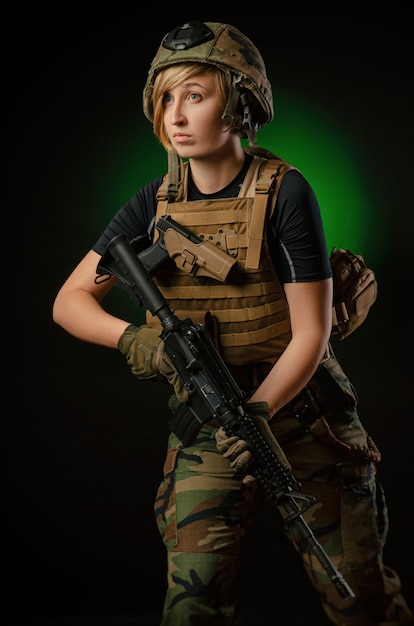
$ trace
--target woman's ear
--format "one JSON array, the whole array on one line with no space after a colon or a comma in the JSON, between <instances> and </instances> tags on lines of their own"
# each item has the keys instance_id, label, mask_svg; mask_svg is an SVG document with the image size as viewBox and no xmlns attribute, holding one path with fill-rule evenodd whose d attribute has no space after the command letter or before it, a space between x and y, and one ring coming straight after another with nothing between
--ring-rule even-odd
<instances>
[{"instance_id":1,"label":"woman's ear","mask_svg":"<svg viewBox=\"0 0 414 626\"><path fill-rule=\"evenodd\" d=\"M228 132L234 129L234 118L229 116L223 116L222 119L222 132Z\"/></svg>"}]
</instances>

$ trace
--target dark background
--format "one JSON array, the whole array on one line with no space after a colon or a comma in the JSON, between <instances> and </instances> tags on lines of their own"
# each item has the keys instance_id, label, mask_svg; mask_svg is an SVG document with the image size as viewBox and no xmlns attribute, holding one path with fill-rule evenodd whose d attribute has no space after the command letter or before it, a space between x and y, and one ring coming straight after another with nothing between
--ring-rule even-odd
<instances>
[{"instance_id":1,"label":"dark background","mask_svg":"<svg viewBox=\"0 0 414 626\"><path fill-rule=\"evenodd\" d=\"M366 171L375 172L378 217L387 217L387 235L376 255L379 297L365 325L343 343L335 344L337 355L358 389L362 420L384 454L378 470L387 495L391 524L384 560L401 574L407 599L413 600L412 479L412 386L410 297L412 248L412 104L407 97L412 76L408 49L412 35L407 4L394 2L385 13L347 4L253 7L244 13L238 4L226 3L226 8L195 10L194 3L147 7L143 16L135 3L86 3L81 6L60 4L58 13L41 6L12 14L4 29L10 31L6 68L7 129L5 239L3 308L7 350L6 407L3 411L4 443L2 560L5 580L0 615L8 625L39 624L158 624L165 584L165 556L152 514L153 499L161 474L168 429L164 409L168 389L132 380L119 353L79 342L51 322L51 307L58 288L120 204L114 198L111 182L125 165L129 152L145 159L145 142L154 142L148 122L145 137L140 99L148 68L163 35L184 20L200 19L233 23L257 43L276 83L334 115L360 137L354 151L369 155ZM282 541L277 513L267 505L248 544L242 577L243 623L263 624L269 611L277 611L285 625L323 622L318 605L290 549ZM125 189L125 200L143 183L137 171L137 183ZM112 303L123 311L134 307L127 299ZM160 149L158 174L165 170L164 154Z\"/></svg>"}]
</instances>

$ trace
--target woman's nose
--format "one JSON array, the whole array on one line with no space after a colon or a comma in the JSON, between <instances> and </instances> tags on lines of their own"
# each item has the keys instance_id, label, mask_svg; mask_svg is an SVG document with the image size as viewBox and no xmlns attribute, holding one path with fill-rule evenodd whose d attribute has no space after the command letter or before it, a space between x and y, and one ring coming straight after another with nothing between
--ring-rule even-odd
<instances>
[{"instance_id":1,"label":"woman's nose","mask_svg":"<svg viewBox=\"0 0 414 626\"><path fill-rule=\"evenodd\" d=\"M175 102L172 108L171 117L171 122L174 124L178 124L182 123L185 118L182 108L182 107L181 103Z\"/></svg>"}]
</instances>

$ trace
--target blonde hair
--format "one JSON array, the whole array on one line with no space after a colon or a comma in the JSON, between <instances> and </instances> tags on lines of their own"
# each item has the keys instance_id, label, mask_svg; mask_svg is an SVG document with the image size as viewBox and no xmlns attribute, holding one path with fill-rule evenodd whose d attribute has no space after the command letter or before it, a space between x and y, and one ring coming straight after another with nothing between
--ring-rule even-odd
<instances>
[{"instance_id":1,"label":"blonde hair","mask_svg":"<svg viewBox=\"0 0 414 626\"><path fill-rule=\"evenodd\" d=\"M169 66L158 73L155 79L152 96L153 114L153 132L167 151L171 151L172 147L164 126L164 95L176 85L190 78L203 75L210 74L214 75L217 92L224 111L231 90L232 80L230 73L212 65L198 62L184 62ZM233 132L241 132L242 115L241 111L235 117L233 121Z\"/></svg>"}]
</instances>

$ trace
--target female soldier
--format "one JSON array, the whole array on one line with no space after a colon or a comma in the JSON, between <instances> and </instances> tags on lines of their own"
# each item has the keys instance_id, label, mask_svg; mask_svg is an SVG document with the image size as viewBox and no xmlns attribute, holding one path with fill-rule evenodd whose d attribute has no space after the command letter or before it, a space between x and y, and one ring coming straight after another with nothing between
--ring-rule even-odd
<instances>
[{"instance_id":1,"label":"female soldier","mask_svg":"<svg viewBox=\"0 0 414 626\"><path fill-rule=\"evenodd\" d=\"M122 351L137 378L170 382L174 387L170 410L189 400L185 389L165 353L158 320L148 312L146 324L138 327L107 312L101 304L116 279L97 280L97 268L111 238L121 233L142 248L152 242L158 217L168 215L202 239L214 242L237 263L225 281L191 272L171 260L159 269L154 279L177 316L203 323L238 384L247 394L246 410L257 419L266 419L305 492L315 497L317 503L303 514L316 537L356 596L344 600L317 560L292 529L286 531L301 558L311 582L319 594L323 608L331 624L359 626L411 623L412 615L401 594L398 574L383 564L382 554L388 526L382 490L375 475L379 453L359 420L354 390L329 347L332 318L332 276L318 203L312 190L300 172L271 153L256 148L256 132L273 118L272 92L261 55L249 38L228 24L191 22L180 25L164 38L150 68L143 95L144 112L169 155L168 174L149 182L119 210L97 241L61 287L53 306L54 321L79 339ZM203 624L228 625L234 619L236 578L242 541L264 496L256 483L247 479L251 455L237 438L230 438L214 423L203 424L192 443L184 446L174 433L170 434L163 478L155 502L157 523L168 553L168 585L161 626ZM306 411L306 398L311 392L317 411Z\"/></svg>"}]
</instances>

